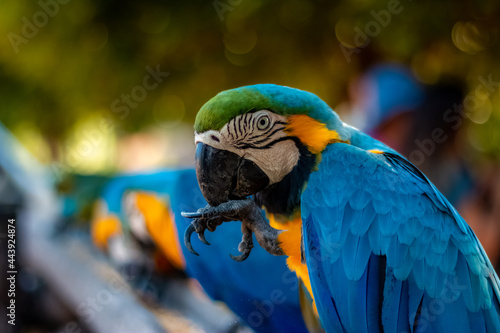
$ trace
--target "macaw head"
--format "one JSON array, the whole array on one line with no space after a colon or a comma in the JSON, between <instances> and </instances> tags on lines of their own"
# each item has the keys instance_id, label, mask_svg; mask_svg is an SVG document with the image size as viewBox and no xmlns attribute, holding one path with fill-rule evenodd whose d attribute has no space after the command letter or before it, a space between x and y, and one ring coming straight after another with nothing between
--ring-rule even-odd
<instances>
[{"instance_id":1,"label":"macaw head","mask_svg":"<svg viewBox=\"0 0 500 333\"><path fill-rule=\"evenodd\" d=\"M181 247L177 235L177 229L171 209L167 198L163 198L156 193L143 191L130 191L124 196L125 214L130 224L131 230L135 237L146 244L151 242L153 246L158 248L162 256L168 261L167 264L172 266L177 269L182 270L185 268L185 262Z\"/></svg>"},{"instance_id":2,"label":"macaw head","mask_svg":"<svg viewBox=\"0 0 500 333\"><path fill-rule=\"evenodd\" d=\"M240 199L254 194L262 200L276 189L285 191L294 198L288 197L280 208L289 213L293 208L296 198L316 165L323 150L329 143L346 140L347 131L337 115L327 104L314 94L297 89L269 84L260 84L223 91L211 99L200 110L195 120L196 173L203 194L210 205L215 206L232 199Z\"/></svg>"}]
</instances>

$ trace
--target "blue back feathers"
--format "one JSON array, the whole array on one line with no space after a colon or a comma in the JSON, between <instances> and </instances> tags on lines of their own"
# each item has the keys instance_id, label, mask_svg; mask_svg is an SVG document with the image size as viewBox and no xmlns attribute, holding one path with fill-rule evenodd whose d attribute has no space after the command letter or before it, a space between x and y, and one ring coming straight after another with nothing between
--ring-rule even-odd
<instances>
[{"instance_id":1,"label":"blue back feathers","mask_svg":"<svg viewBox=\"0 0 500 333\"><path fill-rule=\"evenodd\" d=\"M470 228L443 196L418 169L398 154L370 137L352 131L352 145L338 143L328 146L322 154L319 170L311 174L307 187L302 196L302 211L307 267L318 267L310 273L313 291L322 323L327 331L352 332L500 332L499 281L484 251ZM376 149L387 152L383 154L370 153L364 149Z\"/></svg>"}]
</instances>

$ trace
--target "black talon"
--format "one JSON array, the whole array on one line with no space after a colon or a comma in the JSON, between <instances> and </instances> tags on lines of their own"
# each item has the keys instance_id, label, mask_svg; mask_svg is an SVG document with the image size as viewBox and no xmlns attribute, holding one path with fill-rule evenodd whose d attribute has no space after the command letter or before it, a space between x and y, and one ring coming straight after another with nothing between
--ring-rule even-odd
<instances>
[{"instance_id":1,"label":"black talon","mask_svg":"<svg viewBox=\"0 0 500 333\"><path fill-rule=\"evenodd\" d=\"M251 251L251 249L247 249L249 250L245 250L242 254L237 256L234 256L231 254L228 255L234 260L239 262L243 261L247 259Z\"/></svg>"},{"instance_id":2,"label":"black talon","mask_svg":"<svg viewBox=\"0 0 500 333\"><path fill-rule=\"evenodd\" d=\"M199 256L199 255L193 248L191 242L191 236L194 231L195 233L195 228L194 223L192 223L186 228L184 238L184 243L187 249L192 253Z\"/></svg>"},{"instance_id":3,"label":"black talon","mask_svg":"<svg viewBox=\"0 0 500 333\"><path fill-rule=\"evenodd\" d=\"M186 218L200 218L202 217L202 213L200 212L181 212L181 215Z\"/></svg>"},{"instance_id":4,"label":"black talon","mask_svg":"<svg viewBox=\"0 0 500 333\"><path fill-rule=\"evenodd\" d=\"M200 240L202 242L207 245L211 245L206 239L204 234L204 230L200 233L198 233L198 237Z\"/></svg>"},{"instance_id":5,"label":"black talon","mask_svg":"<svg viewBox=\"0 0 500 333\"><path fill-rule=\"evenodd\" d=\"M230 256L233 260L240 262L243 261L247 259L253 247L252 233L247 231L243 234L243 238L238 247L238 249L242 254L237 256L233 256L231 253Z\"/></svg>"}]
</instances>

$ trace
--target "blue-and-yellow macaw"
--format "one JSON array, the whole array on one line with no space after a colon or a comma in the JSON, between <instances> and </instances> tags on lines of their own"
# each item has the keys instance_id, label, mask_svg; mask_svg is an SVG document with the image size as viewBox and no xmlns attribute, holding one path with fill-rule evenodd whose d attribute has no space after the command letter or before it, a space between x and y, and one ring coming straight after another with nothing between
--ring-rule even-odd
<instances>
[{"instance_id":1,"label":"blue-and-yellow macaw","mask_svg":"<svg viewBox=\"0 0 500 333\"><path fill-rule=\"evenodd\" d=\"M93 228L94 240L103 247L120 231L127 230L135 237L145 242L150 239L173 266L185 270L187 274L197 280L212 299L222 301L250 327L257 332L307 332L299 302L299 286L296 276L286 266L285 258L271 256L261 248L255 249L253 256L243 263L237 263L228 256L228 252L237 253L237 243L233 240L241 234L241 226L235 223L222 225L220 232L208 235L207 240L215 245L205 249L202 256L193 256L179 239L183 239L185 230L190 224L190 220L181 216L181 211L191 211L207 204L199 188L194 168L183 170L167 170L146 174L123 175L111 180L104 193L108 214L96 219ZM120 221L119 227L109 221Z\"/></svg>"},{"instance_id":2,"label":"blue-and-yellow macaw","mask_svg":"<svg viewBox=\"0 0 500 333\"><path fill-rule=\"evenodd\" d=\"M175 225L170 220L170 212L154 202L152 194L157 187L162 188L166 191L172 191L178 172L169 170L161 170L142 174L125 174L113 177L104 188L97 203L91 223L91 233L94 244L101 249L107 251L113 262L121 268L125 269L125 273L135 274L142 271L149 274L154 270L162 272L171 272L177 270L184 270L185 266L184 259L180 254L180 246L176 234ZM136 210L146 206L149 208L143 214ZM144 179L155 179L146 183ZM134 192L140 190L139 194Z\"/></svg>"},{"instance_id":3,"label":"blue-and-yellow macaw","mask_svg":"<svg viewBox=\"0 0 500 333\"><path fill-rule=\"evenodd\" d=\"M260 245L274 255L288 255L287 264L303 282L312 297L324 329L328 332L500 332L499 280L478 240L468 225L436 187L413 165L394 150L343 122L329 106L314 94L296 89L269 84L262 84L223 91L206 103L200 110L195 120L196 164L197 177L203 194L210 205L189 216L194 218L191 228L201 235L206 229L213 231L224 222L241 219L243 235L239 248L246 257L251 250L253 233ZM262 207L272 224L267 224L261 212ZM281 223L281 230L271 227Z\"/></svg>"}]
</instances>

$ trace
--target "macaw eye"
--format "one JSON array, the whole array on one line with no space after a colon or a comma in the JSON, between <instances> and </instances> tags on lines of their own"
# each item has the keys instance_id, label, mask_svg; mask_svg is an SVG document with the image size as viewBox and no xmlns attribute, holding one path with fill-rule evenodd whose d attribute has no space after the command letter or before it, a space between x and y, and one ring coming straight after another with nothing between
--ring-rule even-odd
<instances>
[{"instance_id":1,"label":"macaw eye","mask_svg":"<svg viewBox=\"0 0 500 333\"><path fill-rule=\"evenodd\" d=\"M268 128L270 124L270 120L268 116L264 115L265 116L261 116L257 121L257 126L259 130L264 130Z\"/></svg>"}]
</instances>

